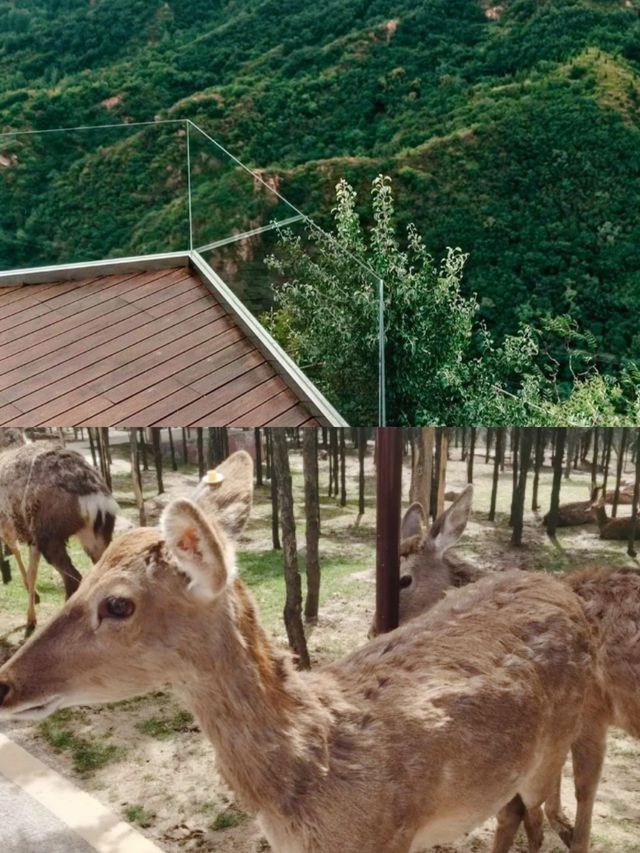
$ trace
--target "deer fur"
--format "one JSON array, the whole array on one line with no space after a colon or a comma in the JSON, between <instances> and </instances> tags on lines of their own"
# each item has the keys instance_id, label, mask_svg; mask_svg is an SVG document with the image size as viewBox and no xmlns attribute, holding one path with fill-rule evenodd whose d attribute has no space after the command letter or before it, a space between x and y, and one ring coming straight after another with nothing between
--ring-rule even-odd
<instances>
[{"instance_id":1,"label":"deer fur","mask_svg":"<svg viewBox=\"0 0 640 853\"><path fill-rule=\"evenodd\" d=\"M84 550L93 562L99 560L112 538L118 507L99 474L77 452L52 444L28 444L20 430L0 428L0 535L14 555L29 595L27 618L27 632L35 629L37 594L36 585L39 562L41 554L62 576L67 598L74 593L80 582L80 575L70 559L66 547L68 538L76 534ZM27 545L30 552L26 568L19 549L19 543Z\"/></svg>"},{"instance_id":2,"label":"deer fur","mask_svg":"<svg viewBox=\"0 0 640 853\"><path fill-rule=\"evenodd\" d=\"M590 684L585 703L585 717L587 721L580 736L572 748L578 800L582 803L582 814L578 842L587 834L595 789L592 782L600 776L606 750L606 737L609 726L615 726L640 739L640 586L640 572L630 568L590 567L572 572L563 579L579 598L596 641L597 679ZM400 624L404 625L421 612L420 606L427 608L446 593L446 575L430 547L429 538L423 531L417 543L414 531L408 526L409 539L402 542L401 551L410 547L418 556L411 572L424 579L424 584L434 577L432 596L417 587L407 586L400 593ZM453 547L465 528L471 505L471 495L466 500L461 499L438 518L435 527L452 531L448 547ZM563 813L560 796L560 775L545 807L550 823L569 848L574 838L574 829ZM450 583L450 587L475 582L475 573L461 570ZM404 518L403 529L411 511L411 507Z\"/></svg>"},{"instance_id":3,"label":"deer fur","mask_svg":"<svg viewBox=\"0 0 640 853\"><path fill-rule=\"evenodd\" d=\"M596 517L594 505L600 490L598 487L594 487L591 492L591 496L589 500L572 502L558 506L557 520L557 527L575 526L596 523ZM543 518L543 524L546 528L549 521L550 513L547 513Z\"/></svg>"},{"instance_id":4,"label":"deer fur","mask_svg":"<svg viewBox=\"0 0 640 853\"><path fill-rule=\"evenodd\" d=\"M252 486L252 464L249 455L239 451L219 467L227 487L224 510L216 508L215 491L207 509L183 498L168 505L159 528L127 532L112 544L59 615L0 669L0 718L38 719L61 707L125 699L169 685L188 704L215 748L220 772L247 808L256 815L275 853L405 853L456 839L500 810L500 825L494 853L507 851L522 817L521 802L534 812L547 797L581 722L585 691L592 678L592 638L580 603L570 588L551 577L514 572L485 578L438 603L429 613L329 665L300 673L263 629L250 594L235 572L233 541L247 516ZM124 618L110 616L115 605Z\"/></svg>"},{"instance_id":5,"label":"deer fur","mask_svg":"<svg viewBox=\"0 0 640 853\"><path fill-rule=\"evenodd\" d=\"M630 539L634 526L636 534L640 538L640 519L635 519L631 516L610 518L607 513L603 496L602 495L593 508L598 526L600 538L608 540L626 540Z\"/></svg>"}]
</instances>

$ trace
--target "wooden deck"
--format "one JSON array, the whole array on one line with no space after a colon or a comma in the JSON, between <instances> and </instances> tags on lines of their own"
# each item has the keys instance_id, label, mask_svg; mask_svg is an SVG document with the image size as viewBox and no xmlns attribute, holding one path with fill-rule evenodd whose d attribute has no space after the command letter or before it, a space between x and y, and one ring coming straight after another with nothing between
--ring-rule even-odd
<instances>
[{"instance_id":1,"label":"wooden deck","mask_svg":"<svg viewBox=\"0 0 640 853\"><path fill-rule=\"evenodd\" d=\"M70 281L0 288L0 425L33 426L127 425L144 426L293 426L321 424L279 374L267 357L251 342L193 269L180 267L102 275Z\"/></svg>"}]
</instances>

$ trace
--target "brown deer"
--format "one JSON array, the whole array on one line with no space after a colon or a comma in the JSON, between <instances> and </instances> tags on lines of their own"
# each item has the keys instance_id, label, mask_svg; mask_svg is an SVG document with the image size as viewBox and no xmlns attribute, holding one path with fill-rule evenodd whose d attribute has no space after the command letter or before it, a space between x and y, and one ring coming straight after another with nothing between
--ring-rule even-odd
<instances>
[{"instance_id":1,"label":"brown deer","mask_svg":"<svg viewBox=\"0 0 640 853\"><path fill-rule=\"evenodd\" d=\"M27 618L27 633L32 632L36 624L36 604L38 599L36 585L39 562L41 554L61 574L67 598L78 588L81 577L68 555L66 544L71 535L77 536L84 550L93 562L97 562L111 541L118 507L101 477L79 453L51 444L27 444L23 432L13 429L0 429L0 535L14 556L29 594ZM29 551L28 566L24 565L18 544L27 544Z\"/></svg>"},{"instance_id":2,"label":"brown deer","mask_svg":"<svg viewBox=\"0 0 640 853\"><path fill-rule=\"evenodd\" d=\"M601 495L600 499L593 505L593 507L599 530L599 535L601 539L612 540L626 540L630 539L634 526L636 534L640 534L640 520L634 518L630 516L612 518L608 516L605 505L604 496Z\"/></svg>"},{"instance_id":3,"label":"brown deer","mask_svg":"<svg viewBox=\"0 0 640 853\"><path fill-rule=\"evenodd\" d=\"M562 527L573 526L596 523L596 515L594 505L601 487L594 487L591 492L590 500L572 502L558 506L557 527ZM550 513L547 513L543 518L543 525L547 527L549 519Z\"/></svg>"},{"instance_id":4,"label":"brown deer","mask_svg":"<svg viewBox=\"0 0 640 853\"><path fill-rule=\"evenodd\" d=\"M215 747L220 772L259 822L275 853L405 853L455 839L500 811L495 853L507 852L527 806L532 813L546 798L581 723L585 691L592 678L592 637L576 594L552 577L515 572L485 578L460 590L405 627L374 640L337 662L301 673L264 631L249 593L235 571L233 542L245 523L250 505L253 475L250 456L239 451L218 468L224 480L204 511L193 501L178 499L167 507L159 528L128 531L113 543L53 621L31 639L0 670L0 719L41 719L58 708L125 699L169 685L187 702ZM573 852L587 853L588 841Z\"/></svg>"},{"instance_id":5,"label":"brown deer","mask_svg":"<svg viewBox=\"0 0 640 853\"><path fill-rule=\"evenodd\" d=\"M640 739L640 573L633 569L592 567L574 571L564 578L565 583L578 595L597 641L596 646L598 680L588 690L585 714L588 718L588 727L572 748L576 771L576 793L581 804L583 822L577 830L584 837L586 823L591 820L587 813L594 794L593 779L600 776L606 750L606 734L612 725ZM475 582L479 570L459 560L449 552L445 564L457 566L455 574L449 570L433 547L433 541L448 530L447 547L453 548L464 531L470 513L471 495L469 490L438 518L431 531L416 533L413 517L416 508L410 507L403 520L401 553L410 550L416 556L410 567L401 559L400 625L404 625L446 595L447 577L451 587ZM550 822L567 846L571 847L575 831L561 809L560 775L544 808ZM418 578L421 582L403 582L408 568L413 579ZM591 768L585 783L582 773L585 765ZM423 588L432 582L431 594Z\"/></svg>"}]
</instances>

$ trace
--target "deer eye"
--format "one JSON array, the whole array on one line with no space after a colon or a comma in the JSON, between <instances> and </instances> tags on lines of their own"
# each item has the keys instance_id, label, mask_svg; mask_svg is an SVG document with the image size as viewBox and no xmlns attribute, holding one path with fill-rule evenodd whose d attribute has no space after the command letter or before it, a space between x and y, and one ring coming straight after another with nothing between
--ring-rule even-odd
<instances>
[{"instance_id":1,"label":"deer eye","mask_svg":"<svg viewBox=\"0 0 640 853\"><path fill-rule=\"evenodd\" d=\"M409 574L400 576L400 581L399 583L400 589L405 589L411 586L413 579L412 575Z\"/></svg>"},{"instance_id":2,"label":"deer eye","mask_svg":"<svg viewBox=\"0 0 640 853\"><path fill-rule=\"evenodd\" d=\"M135 609L135 605L132 600L122 597L111 596L102 600L98 609L98 615L100 619L108 618L120 620L126 619L132 615Z\"/></svg>"}]
</instances>

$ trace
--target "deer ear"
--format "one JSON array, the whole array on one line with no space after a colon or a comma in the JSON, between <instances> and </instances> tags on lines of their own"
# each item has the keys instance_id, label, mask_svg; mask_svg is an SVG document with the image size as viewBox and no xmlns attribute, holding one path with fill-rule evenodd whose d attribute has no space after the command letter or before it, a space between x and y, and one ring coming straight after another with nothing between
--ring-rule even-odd
<instances>
[{"instance_id":1,"label":"deer ear","mask_svg":"<svg viewBox=\"0 0 640 853\"><path fill-rule=\"evenodd\" d=\"M224 541L224 535L209 524L198 507L193 502L181 498L169 504L162 515L161 526L167 549L179 568L189 579L188 589L199 598L206 600L213 600L223 591L233 570L233 557Z\"/></svg>"},{"instance_id":2,"label":"deer ear","mask_svg":"<svg viewBox=\"0 0 640 853\"><path fill-rule=\"evenodd\" d=\"M411 505L404 514L401 524L401 540L405 540L418 535L423 536L426 531L427 526L424 509L421 504L416 502Z\"/></svg>"},{"instance_id":3,"label":"deer ear","mask_svg":"<svg viewBox=\"0 0 640 853\"><path fill-rule=\"evenodd\" d=\"M235 540L239 537L247 523L252 505L253 483L253 461L250 455L244 451L238 451L230 456L220 465L202 479L192 496L192 500L199 506L206 517L216 522L230 539Z\"/></svg>"},{"instance_id":4,"label":"deer ear","mask_svg":"<svg viewBox=\"0 0 640 853\"><path fill-rule=\"evenodd\" d=\"M437 553L441 554L457 544L468 522L473 494L473 487L470 483L461 494L446 511L437 518L429 532L429 539L435 547Z\"/></svg>"}]
</instances>

